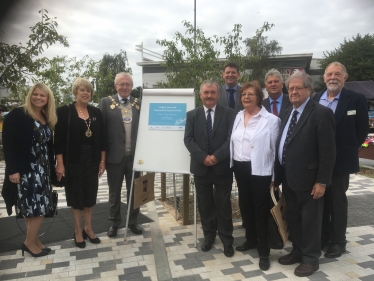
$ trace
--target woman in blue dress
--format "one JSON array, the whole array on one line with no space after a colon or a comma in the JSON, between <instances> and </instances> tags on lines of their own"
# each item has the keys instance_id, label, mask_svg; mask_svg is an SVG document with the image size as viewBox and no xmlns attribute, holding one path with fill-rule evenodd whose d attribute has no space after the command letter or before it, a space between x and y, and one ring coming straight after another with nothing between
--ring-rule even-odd
<instances>
[{"instance_id":1,"label":"woman in blue dress","mask_svg":"<svg viewBox=\"0 0 374 281\"><path fill-rule=\"evenodd\" d=\"M38 237L38 232L44 218L44 215L50 211L51 207L51 193L50 172L53 167L53 137L51 128L56 124L57 120L55 109L55 104L52 92L47 86L41 83L37 83L29 91L24 105L9 112L5 118L3 126L3 142L4 156L6 165L4 186L11 186L17 190L16 202L11 202L16 205L17 214L21 214L25 219L27 231L26 238L23 244L21 245L22 255L24 255L24 251L29 252L33 257L46 256L50 250L41 243Z\"/></svg>"}]
</instances>

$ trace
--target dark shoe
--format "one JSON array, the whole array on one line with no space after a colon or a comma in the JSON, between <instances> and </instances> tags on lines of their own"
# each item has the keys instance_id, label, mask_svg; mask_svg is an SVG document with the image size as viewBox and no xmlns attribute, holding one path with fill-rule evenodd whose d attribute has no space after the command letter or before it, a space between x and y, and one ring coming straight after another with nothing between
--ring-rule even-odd
<instances>
[{"instance_id":1,"label":"dark shoe","mask_svg":"<svg viewBox=\"0 0 374 281\"><path fill-rule=\"evenodd\" d=\"M76 237L74 232L74 241L76 246L80 248L85 248L86 246L86 242L85 241L79 242L76 241Z\"/></svg>"},{"instance_id":2,"label":"dark shoe","mask_svg":"<svg viewBox=\"0 0 374 281\"><path fill-rule=\"evenodd\" d=\"M111 237L112 238L117 236L117 233L118 227L111 226L108 231L107 233L108 237Z\"/></svg>"},{"instance_id":3,"label":"dark shoe","mask_svg":"<svg viewBox=\"0 0 374 281\"><path fill-rule=\"evenodd\" d=\"M344 245L331 245L326 252L324 256L327 258L336 258L341 256L346 250L346 246Z\"/></svg>"},{"instance_id":4,"label":"dark shoe","mask_svg":"<svg viewBox=\"0 0 374 281\"><path fill-rule=\"evenodd\" d=\"M259 264L259 268L264 271L268 270L270 266L270 263L269 258L265 257L267 258L263 257L265 258L260 258Z\"/></svg>"},{"instance_id":5,"label":"dark shoe","mask_svg":"<svg viewBox=\"0 0 374 281\"><path fill-rule=\"evenodd\" d=\"M82 231L83 239L87 240L86 239L88 238L91 243L95 244L99 244L101 241L100 242L100 238L96 237L94 238L90 238L87 233L86 233L84 229Z\"/></svg>"},{"instance_id":6,"label":"dark shoe","mask_svg":"<svg viewBox=\"0 0 374 281\"><path fill-rule=\"evenodd\" d=\"M213 242L209 240L204 240L204 241L201 246L201 250L205 252L209 251L212 247Z\"/></svg>"},{"instance_id":7,"label":"dark shoe","mask_svg":"<svg viewBox=\"0 0 374 281\"><path fill-rule=\"evenodd\" d=\"M234 254L234 249L232 245L224 245L224 255L227 257L232 257Z\"/></svg>"},{"instance_id":8,"label":"dark shoe","mask_svg":"<svg viewBox=\"0 0 374 281\"><path fill-rule=\"evenodd\" d=\"M51 248L45 247L42 249L40 250L47 252L48 254L51 250Z\"/></svg>"},{"instance_id":9,"label":"dark shoe","mask_svg":"<svg viewBox=\"0 0 374 281\"><path fill-rule=\"evenodd\" d=\"M24 243L22 243L21 248L22 252L22 256L24 256L24 253L25 251L31 254L32 257L39 257L48 255L48 252L41 250L42 251L36 254L30 251Z\"/></svg>"},{"instance_id":10,"label":"dark shoe","mask_svg":"<svg viewBox=\"0 0 374 281\"><path fill-rule=\"evenodd\" d=\"M241 252L246 251L250 249L256 249L257 247L257 243L251 243L247 241L243 243L243 244L236 247L236 250Z\"/></svg>"},{"instance_id":11,"label":"dark shoe","mask_svg":"<svg viewBox=\"0 0 374 281\"><path fill-rule=\"evenodd\" d=\"M134 234L138 235L142 234L142 229L136 224L130 224L132 225L128 225L128 227Z\"/></svg>"},{"instance_id":12,"label":"dark shoe","mask_svg":"<svg viewBox=\"0 0 374 281\"><path fill-rule=\"evenodd\" d=\"M291 265L296 263L300 263L302 262L302 258L301 256L297 256L291 253L289 254L288 254L279 258L278 261L280 264L285 265Z\"/></svg>"},{"instance_id":13,"label":"dark shoe","mask_svg":"<svg viewBox=\"0 0 374 281\"><path fill-rule=\"evenodd\" d=\"M307 263L302 263L295 269L294 274L299 277L304 277L312 275L313 273L319 269L319 265L314 265Z\"/></svg>"}]
</instances>

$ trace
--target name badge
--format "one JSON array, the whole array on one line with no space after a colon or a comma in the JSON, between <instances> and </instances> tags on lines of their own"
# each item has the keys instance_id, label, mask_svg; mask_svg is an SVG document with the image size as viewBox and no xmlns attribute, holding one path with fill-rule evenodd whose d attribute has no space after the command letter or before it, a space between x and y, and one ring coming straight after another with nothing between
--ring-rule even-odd
<instances>
[{"instance_id":1,"label":"name badge","mask_svg":"<svg viewBox=\"0 0 374 281\"><path fill-rule=\"evenodd\" d=\"M356 110L349 110L351 111L347 111L347 115L356 115Z\"/></svg>"}]
</instances>

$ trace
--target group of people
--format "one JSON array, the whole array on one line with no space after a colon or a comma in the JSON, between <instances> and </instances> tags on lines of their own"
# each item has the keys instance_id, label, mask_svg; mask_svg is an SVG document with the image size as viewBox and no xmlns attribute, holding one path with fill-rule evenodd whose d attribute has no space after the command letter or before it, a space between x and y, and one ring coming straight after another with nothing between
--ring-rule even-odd
<instances>
[{"instance_id":1,"label":"group of people","mask_svg":"<svg viewBox=\"0 0 374 281\"><path fill-rule=\"evenodd\" d=\"M259 82L254 81L238 86L239 68L237 64L230 62L225 65L222 76L226 84L220 87L212 80L205 80L200 87L200 97L203 105L187 112L184 142L191 156L190 170L194 178L204 238L201 251L210 251L217 234L223 243L225 257L234 256L232 211L230 200L234 173L237 182L239 197L239 206L245 229L245 243L236 247L237 252L256 248L259 255L259 268L267 271L270 266L267 227L270 208L270 188L278 189L281 184L287 207L287 219L293 247L290 254L280 257L278 262L284 265L299 264L294 271L296 276L308 276L317 271L322 248L327 247L325 258L337 258L345 252L348 208L346 193L349 186L349 174L359 172L358 149L365 139L369 128L366 100L363 95L343 88L348 74L343 64L332 62L325 70L323 78L327 89L311 96L312 81L309 75L302 71L292 74L284 84L289 94L283 93L284 85L281 73L273 68L265 75L265 87L269 96L265 99ZM121 190L124 178L126 179L128 204L133 204L129 197L141 102L130 95L133 84L131 74L121 72L114 79L115 95L102 98L98 109L89 104L94 93L93 85L85 78L77 78L71 87L76 101L56 109L53 94L45 84L37 83L31 88L22 107L13 109L5 118L3 128L3 144L6 166L3 193L9 216L12 212L12 206L16 206L16 212L25 218L27 234L21 249L36 257L47 255L51 250L38 239L38 232L44 217L51 210L51 175L55 174L58 182L65 176L66 204L71 207L74 220L74 242L77 247L84 248L86 239L95 244L102 242L93 231L92 216L98 190L98 178L107 170L109 190L109 237L116 237L121 220ZM131 208L129 227L134 234L141 234L142 230L137 223L138 209ZM80 225L84 216L84 226Z\"/></svg>"},{"instance_id":2,"label":"group of people","mask_svg":"<svg viewBox=\"0 0 374 281\"><path fill-rule=\"evenodd\" d=\"M140 100L130 96L133 85L132 76L128 73L121 72L116 75L114 83L117 94L101 99L99 108L89 105L95 91L90 81L84 78L76 78L71 89L76 100L71 104L56 108L53 94L47 86L41 83L35 84L29 91L23 106L11 110L4 120L2 136L5 162L5 178L2 192L7 208L8 215L12 215L12 207L16 206L16 214L24 217L27 230L25 241L21 244L22 256L26 251L34 257L47 256L51 250L39 240L38 232L45 216L52 208L51 196L52 192L52 178L60 181L64 178L66 201L71 208L74 221L74 242L77 247L85 248L87 237L91 243L98 244L102 241L94 233L92 222L92 214L97 198L99 177L107 170L109 190L109 217L110 227L107 233L109 237L115 237L121 221L121 190L124 177L126 178L126 186L130 187L140 111ZM134 234L141 234L142 230L137 223L138 209L131 208L129 227ZM127 188L128 203L134 201L129 199L130 188ZM82 215L85 220L82 227Z\"/></svg>"},{"instance_id":3,"label":"group of people","mask_svg":"<svg viewBox=\"0 0 374 281\"><path fill-rule=\"evenodd\" d=\"M349 174L359 172L358 149L364 141L369 130L367 102L364 95L343 88L348 75L345 66L335 61L326 67L323 78L327 89L311 95L312 85L311 77L303 71L293 73L284 84L289 94L283 92L284 83L280 72L273 68L265 75L265 87L269 96L265 100L259 82L255 81L245 83L240 87L237 82L240 75L238 64L230 62L225 65L222 75L226 85L219 87L216 82L209 80L203 82L200 89L202 105L187 113L184 142L191 156L190 170L194 177L199 209L204 237L200 250L209 251L212 247L217 233L223 244L225 256L230 257L234 256L232 211L230 199L234 174L237 182L239 197L239 206L245 229L245 243L236 247L237 252L257 248L260 270L268 270L270 266L269 256L270 252L267 241L267 224L271 206L270 197L270 188L278 189L281 185L287 208L286 217L292 242L292 252L279 258L278 262L283 265L299 264L293 273L298 277L309 276L319 269L319 259L322 249L326 250L324 254L326 258L335 258L341 256L346 250L346 235L348 208L346 193L349 186Z\"/></svg>"}]
</instances>

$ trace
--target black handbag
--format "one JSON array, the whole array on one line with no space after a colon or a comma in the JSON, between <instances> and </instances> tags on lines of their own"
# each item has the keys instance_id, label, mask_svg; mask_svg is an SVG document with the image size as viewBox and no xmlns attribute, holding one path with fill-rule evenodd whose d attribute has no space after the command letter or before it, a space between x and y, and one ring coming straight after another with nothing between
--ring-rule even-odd
<instances>
[{"instance_id":1,"label":"black handbag","mask_svg":"<svg viewBox=\"0 0 374 281\"><path fill-rule=\"evenodd\" d=\"M58 195L57 191L53 190L52 191L50 201L52 207L48 213L43 217L47 218L51 218L55 217L56 214L57 216L57 209L58 199Z\"/></svg>"},{"instance_id":2,"label":"black handbag","mask_svg":"<svg viewBox=\"0 0 374 281\"><path fill-rule=\"evenodd\" d=\"M57 180L57 176L55 170L53 170L53 173L51 170L51 184L55 186L56 187L65 187L66 185L66 176L64 176L63 175L60 181ZM69 138L70 120L70 109L69 105L67 105L69 109L68 120L67 136L66 151L66 158L65 175L66 175L67 171L68 161L68 154L69 148L68 150L69 144Z\"/></svg>"}]
</instances>

